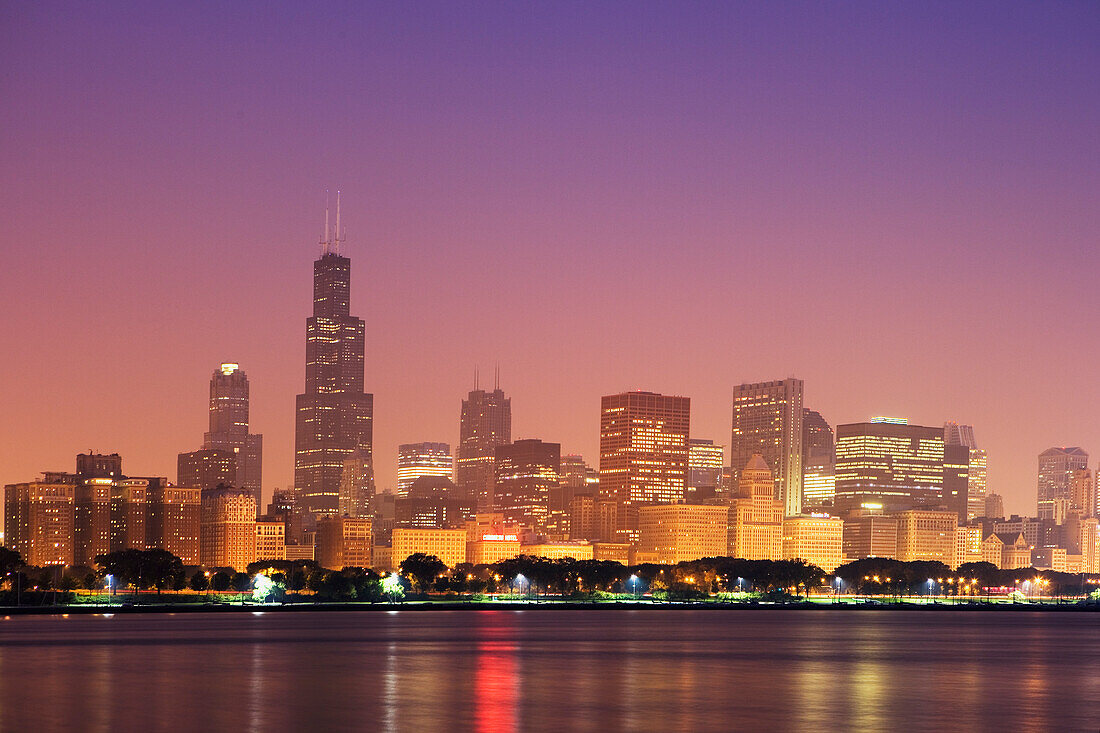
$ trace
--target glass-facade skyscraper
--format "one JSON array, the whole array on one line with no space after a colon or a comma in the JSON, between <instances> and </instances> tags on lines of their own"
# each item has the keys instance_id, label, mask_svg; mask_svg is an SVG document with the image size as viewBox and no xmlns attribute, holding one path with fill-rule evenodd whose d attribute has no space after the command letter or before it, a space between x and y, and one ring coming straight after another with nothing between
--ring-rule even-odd
<instances>
[{"instance_id":1,"label":"glass-facade skyscraper","mask_svg":"<svg viewBox=\"0 0 1100 733\"><path fill-rule=\"evenodd\" d=\"M460 441L456 452L455 471L455 483L461 500L482 511L492 511L493 505L495 450L497 446L511 444L511 406L503 391L497 387L490 392L475 387L462 402L460 426Z\"/></svg>"},{"instance_id":2,"label":"glass-facade skyscraper","mask_svg":"<svg viewBox=\"0 0 1100 733\"><path fill-rule=\"evenodd\" d=\"M785 380L742 384L736 387L733 394L730 466L737 472L758 452L772 469L775 484L775 497L783 502L786 516L799 515L802 511L803 451L803 383L801 379L790 378Z\"/></svg>"},{"instance_id":3,"label":"glass-facade skyscraper","mask_svg":"<svg viewBox=\"0 0 1100 733\"><path fill-rule=\"evenodd\" d=\"M350 259L338 253L342 240L338 199L335 231L329 232L327 220L319 258L314 262L313 315L307 319L305 392L296 397L295 486L306 514L335 514L339 507L339 492L344 462L355 451L372 452L373 395L364 392L364 322L350 314Z\"/></svg>"}]
</instances>

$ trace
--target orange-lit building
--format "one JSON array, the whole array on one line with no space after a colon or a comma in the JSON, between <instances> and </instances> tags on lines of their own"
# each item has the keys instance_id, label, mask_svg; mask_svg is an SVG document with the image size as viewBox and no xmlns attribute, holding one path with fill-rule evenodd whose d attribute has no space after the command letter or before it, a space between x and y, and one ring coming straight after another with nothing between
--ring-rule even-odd
<instances>
[{"instance_id":1,"label":"orange-lit building","mask_svg":"<svg viewBox=\"0 0 1100 733\"><path fill-rule=\"evenodd\" d=\"M279 520L268 517L261 517L255 522L256 532L256 560L286 560L285 523Z\"/></svg>"},{"instance_id":2,"label":"orange-lit building","mask_svg":"<svg viewBox=\"0 0 1100 733\"><path fill-rule=\"evenodd\" d=\"M316 560L321 567L333 570L338 570L348 567L371 568L372 534L371 519L364 517L325 516L318 519L316 537Z\"/></svg>"},{"instance_id":3,"label":"orange-lit building","mask_svg":"<svg viewBox=\"0 0 1100 733\"><path fill-rule=\"evenodd\" d=\"M727 545L727 524L728 508L723 505L703 505L670 504L639 507L639 536L638 547L641 551L657 553L658 562L670 564L703 558L724 556Z\"/></svg>"},{"instance_id":4,"label":"orange-lit building","mask_svg":"<svg viewBox=\"0 0 1100 733\"><path fill-rule=\"evenodd\" d=\"M831 572L844 562L843 547L843 520L839 517L804 515L795 517L786 517L783 522L782 558L793 560L800 559L818 566L827 572Z\"/></svg>"},{"instance_id":5,"label":"orange-lit building","mask_svg":"<svg viewBox=\"0 0 1100 733\"><path fill-rule=\"evenodd\" d=\"M223 487L201 492L200 556L202 564L207 567L231 567L240 572L245 572L248 565L256 560L256 528L254 495L249 490L229 487Z\"/></svg>"},{"instance_id":6,"label":"orange-lit building","mask_svg":"<svg viewBox=\"0 0 1100 733\"><path fill-rule=\"evenodd\" d=\"M74 497L75 487L74 483L30 482L19 484L13 484L5 486L5 545L21 554L24 564L38 567L57 564L72 565L74 561Z\"/></svg>"},{"instance_id":7,"label":"orange-lit building","mask_svg":"<svg viewBox=\"0 0 1100 733\"><path fill-rule=\"evenodd\" d=\"M147 548L166 550L180 558L184 565L197 565L201 564L200 549L201 515L201 492L199 488L174 486L159 482L150 486L147 496L148 507L147 530Z\"/></svg>"},{"instance_id":8,"label":"orange-lit building","mask_svg":"<svg viewBox=\"0 0 1100 733\"><path fill-rule=\"evenodd\" d=\"M783 535L784 503L775 498L775 483L770 469L761 454L753 454L742 471L736 494L730 501L728 521L727 554L735 558L779 560L783 553Z\"/></svg>"},{"instance_id":9,"label":"orange-lit building","mask_svg":"<svg viewBox=\"0 0 1100 733\"><path fill-rule=\"evenodd\" d=\"M396 570L401 562L411 555L419 552L440 558L447 566L452 568L466 561L467 533L465 529L413 528L403 528L395 527L393 531L388 570Z\"/></svg>"}]
</instances>

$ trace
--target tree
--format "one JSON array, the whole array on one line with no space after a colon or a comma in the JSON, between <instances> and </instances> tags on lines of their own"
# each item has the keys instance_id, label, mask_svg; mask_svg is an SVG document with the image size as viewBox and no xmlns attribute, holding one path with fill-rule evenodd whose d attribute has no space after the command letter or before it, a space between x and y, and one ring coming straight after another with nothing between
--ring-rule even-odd
<instances>
[{"instance_id":1,"label":"tree","mask_svg":"<svg viewBox=\"0 0 1100 733\"><path fill-rule=\"evenodd\" d=\"M250 590L252 582L250 576L246 573L242 573L238 572L233 575L232 583L233 589L239 592L246 592Z\"/></svg>"},{"instance_id":2,"label":"tree","mask_svg":"<svg viewBox=\"0 0 1100 733\"><path fill-rule=\"evenodd\" d=\"M209 586L209 579L204 571L200 570L196 570L189 580L189 587L196 592L206 591Z\"/></svg>"},{"instance_id":3,"label":"tree","mask_svg":"<svg viewBox=\"0 0 1100 733\"><path fill-rule=\"evenodd\" d=\"M112 575L122 584L134 585L135 591L140 588L155 587L159 593L164 587L172 587L176 579L183 571L182 559L162 549L143 550L133 549L126 549L96 556L95 561L104 575Z\"/></svg>"},{"instance_id":4,"label":"tree","mask_svg":"<svg viewBox=\"0 0 1100 733\"><path fill-rule=\"evenodd\" d=\"M24 566L21 556L19 552L0 545L0 576L5 577Z\"/></svg>"},{"instance_id":5,"label":"tree","mask_svg":"<svg viewBox=\"0 0 1100 733\"><path fill-rule=\"evenodd\" d=\"M441 559L436 556L418 552L411 555L400 563L400 570L401 574L412 579L420 592L426 592L439 574L446 570L447 566Z\"/></svg>"},{"instance_id":6,"label":"tree","mask_svg":"<svg viewBox=\"0 0 1100 733\"><path fill-rule=\"evenodd\" d=\"M229 589L232 582L232 576L227 572L223 570L219 570L211 577L211 584L214 590L218 592L223 592Z\"/></svg>"}]
</instances>

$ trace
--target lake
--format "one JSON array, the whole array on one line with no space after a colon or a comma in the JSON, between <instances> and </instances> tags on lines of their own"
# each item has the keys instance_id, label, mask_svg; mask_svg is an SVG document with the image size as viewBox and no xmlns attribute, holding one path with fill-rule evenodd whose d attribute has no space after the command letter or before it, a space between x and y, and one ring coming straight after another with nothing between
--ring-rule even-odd
<instances>
[{"instance_id":1,"label":"lake","mask_svg":"<svg viewBox=\"0 0 1100 733\"><path fill-rule=\"evenodd\" d=\"M300 730L652 731L657 730L916 730L1063 731L1100 729L1100 614L1081 613L853 610L689 610L656 608L573 610L532 608L528 610L412 610L345 612L118 614L111 616L13 616L0 621L0 730L176 731L181 730L287 731Z\"/></svg>"}]
</instances>

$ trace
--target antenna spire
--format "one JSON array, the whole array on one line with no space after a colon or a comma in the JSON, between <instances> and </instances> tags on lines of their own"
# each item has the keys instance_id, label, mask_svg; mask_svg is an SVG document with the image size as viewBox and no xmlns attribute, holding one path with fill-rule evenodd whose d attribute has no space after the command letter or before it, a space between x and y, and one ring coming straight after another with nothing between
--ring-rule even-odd
<instances>
[{"instance_id":1,"label":"antenna spire","mask_svg":"<svg viewBox=\"0 0 1100 733\"><path fill-rule=\"evenodd\" d=\"M494 391L499 391L499 363L495 364L494 385Z\"/></svg>"},{"instance_id":2,"label":"antenna spire","mask_svg":"<svg viewBox=\"0 0 1100 733\"><path fill-rule=\"evenodd\" d=\"M340 213L341 191L338 189L336 200L336 223L334 235L335 249L335 253L339 255L340 244L342 240L342 233L340 221Z\"/></svg>"},{"instance_id":3,"label":"antenna spire","mask_svg":"<svg viewBox=\"0 0 1100 733\"><path fill-rule=\"evenodd\" d=\"M479 375L479 369L477 365L475 365L474 376L474 391L478 391Z\"/></svg>"},{"instance_id":4,"label":"antenna spire","mask_svg":"<svg viewBox=\"0 0 1100 733\"><path fill-rule=\"evenodd\" d=\"M330 241L329 216L329 190L326 188L325 217L325 222L324 229L320 244L321 246L321 256L328 254Z\"/></svg>"}]
</instances>

